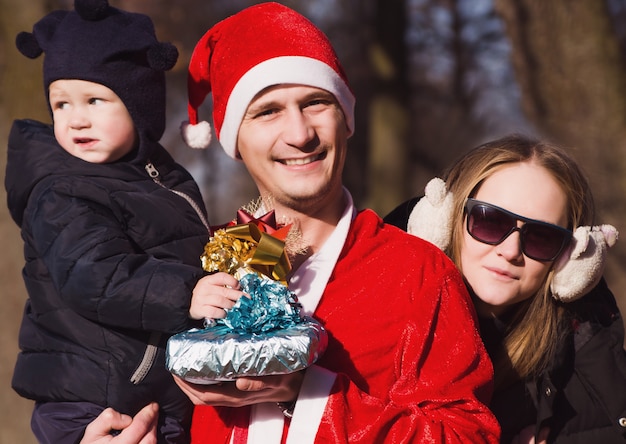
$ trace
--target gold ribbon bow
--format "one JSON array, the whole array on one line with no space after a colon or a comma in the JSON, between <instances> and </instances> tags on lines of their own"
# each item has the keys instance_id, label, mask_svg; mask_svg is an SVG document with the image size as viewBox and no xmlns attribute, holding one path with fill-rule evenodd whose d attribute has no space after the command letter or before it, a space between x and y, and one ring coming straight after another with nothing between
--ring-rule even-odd
<instances>
[{"instance_id":1,"label":"gold ribbon bow","mask_svg":"<svg viewBox=\"0 0 626 444\"><path fill-rule=\"evenodd\" d=\"M276 228L273 211L259 218L254 218L243 210L239 210L238 222L248 222L225 226L214 231L213 235L205 246L205 251L201 257L203 269L210 272L223 271L233 275L238 268L250 268L286 285L286 276L292 268L285 250L285 239L291 226Z\"/></svg>"}]
</instances>

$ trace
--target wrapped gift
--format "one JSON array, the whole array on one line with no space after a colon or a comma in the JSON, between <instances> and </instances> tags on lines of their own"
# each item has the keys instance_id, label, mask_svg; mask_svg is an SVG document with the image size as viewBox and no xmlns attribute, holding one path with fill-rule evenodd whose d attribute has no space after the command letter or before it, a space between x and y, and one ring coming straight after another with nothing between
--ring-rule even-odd
<instances>
[{"instance_id":1,"label":"wrapped gift","mask_svg":"<svg viewBox=\"0 0 626 444\"><path fill-rule=\"evenodd\" d=\"M231 309L227 309L225 319L208 320L205 328L189 330L170 337L167 347L167 366L170 372L190 382L204 384L228 381L244 376L262 376L291 373L307 368L319 358L327 346L327 334L322 325L313 318L301 316L296 296L285 285L286 276L290 269L284 240L288 232L288 227L276 229L272 213L260 219L254 219L247 213L239 213L237 223L215 230L206 247L202 259L203 268L208 271L225 271L239 278L242 291L250 297L241 297Z\"/></svg>"}]
</instances>

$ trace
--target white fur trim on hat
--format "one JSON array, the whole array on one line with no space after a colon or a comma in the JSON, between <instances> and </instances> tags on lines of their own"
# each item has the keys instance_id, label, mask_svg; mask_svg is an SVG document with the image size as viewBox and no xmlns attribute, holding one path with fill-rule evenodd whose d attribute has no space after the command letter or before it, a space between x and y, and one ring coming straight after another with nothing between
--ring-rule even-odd
<instances>
[{"instance_id":1,"label":"white fur trim on hat","mask_svg":"<svg viewBox=\"0 0 626 444\"><path fill-rule=\"evenodd\" d=\"M603 225L591 227L587 226L579 227L574 231L573 244L568 255L567 251L555 265L555 271L551 285L553 297L564 302L571 302L587 294L600 280L602 276L607 256L607 250L617 242L618 234L616 228L610 225Z\"/></svg>"},{"instance_id":2,"label":"white fur trim on hat","mask_svg":"<svg viewBox=\"0 0 626 444\"><path fill-rule=\"evenodd\" d=\"M298 56L283 56L269 59L260 63L249 70L241 77L231 92L227 104L223 123L219 132L219 137L222 147L231 157L236 158L236 147L238 131L248 106L257 94L267 87L280 84L297 84L315 87L331 92L337 99L343 111L350 134L354 131L354 111L355 99L350 89L337 72L324 62L313 58Z\"/></svg>"},{"instance_id":3,"label":"white fur trim on hat","mask_svg":"<svg viewBox=\"0 0 626 444\"><path fill-rule=\"evenodd\" d=\"M452 227L453 205L452 193L447 191L446 184L441 178L432 178L425 187L425 196L419 200L411 212L407 224L407 232L430 242L445 251L448 247L450 243L452 234Z\"/></svg>"},{"instance_id":4,"label":"white fur trim on hat","mask_svg":"<svg viewBox=\"0 0 626 444\"><path fill-rule=\"evenodd\" d=\"M181 124L181 134L186 144L192 148L199 149L204 149L208 147L212 139L211 125L207 121L202 121L195 125L189 123L189 121L186 121Z\"/></svg>"}]
</instances>

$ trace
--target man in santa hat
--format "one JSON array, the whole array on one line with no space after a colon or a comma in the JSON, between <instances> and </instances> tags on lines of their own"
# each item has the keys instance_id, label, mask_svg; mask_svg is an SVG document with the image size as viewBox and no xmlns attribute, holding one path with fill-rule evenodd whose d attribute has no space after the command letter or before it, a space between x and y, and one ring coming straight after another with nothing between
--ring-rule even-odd
<instances>
[{"instance_id":1,"label":"man in santa hat","mask_svg":"<svg viewBox=\"0 0 626 444\"><path fill-rule=\"evenodd\" d=\"M329 347L317 363L305 370L285 375L238 379L234 382L200 386L177 378L177 382L195 404L191 441L201 443L264 443L498 442L499 426L487 406L491 392L492 368L475 327L475 313L458 270L437 247L387 225L371 210L357 211L341 177L348 147L346 142L354 130L354 98L345 74L327 37L302 15L277 3L263 3L244 10L213 26L196 45L189 67L189 122L182 131L188 145L201 148L210 144L210 124L198 120L198 107L212 92L214 129L223 149L232 157L244 163L258 188L263 202L274 210L278 220L297 221L307 252L294 260L288 287L296 293L305 313L322 322L329 335ZM193 317L224 317L219 301L227 308L242 294L235 279L223 272L202 280L194 291L191 310Z\"/></svg>"}]
</instances>

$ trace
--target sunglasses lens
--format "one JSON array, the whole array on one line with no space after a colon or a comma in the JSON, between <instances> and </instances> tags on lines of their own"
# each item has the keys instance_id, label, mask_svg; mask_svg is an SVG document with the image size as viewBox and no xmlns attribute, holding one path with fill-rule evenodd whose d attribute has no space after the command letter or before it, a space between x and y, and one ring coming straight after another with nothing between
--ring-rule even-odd
<instances>
[{"instance_id":1,"label":"sunglasses lens","mask_svg":"<svg viewBox=\"0 0 626 444\"><path fill-rule=\"evenodd\" d=\"M552 227L540 224L530 223L526 223L522 230L522 244L524 252L528 257L538 260L547 261L555 259L560 252L566 241L566 233Z\"/></svg>"},{"instance_id":2,"label":"sunglasses lens","mask_svg":"<svg viewBox=\"0 0 626 444\"><path fill-rule=\"evenodd\" d=\"M482 242L490 244L496 244L501 242L510 231L510 230L516 226L516 220L497 209L482 205L475 205L471 210L468 216L467 228L469 233L476 239Z\"/></svg>"},{"instance_id":3,"label":"sunglasses lens","mask_svg":"<svg viewBox=\"0 0 626 444\"><path fill-rule=\"evenodd\" d=\"M533 221L488 204L475 201L468 203L467 230L474 239L487 244L496 245L500 243L514 231L520 230L521 248L523 254L532 259L540 261L553 261L571 238L571 233L550 224ZM522 227L518 229L518 221L524 221Z\"/></svg>"}]
</instances>

